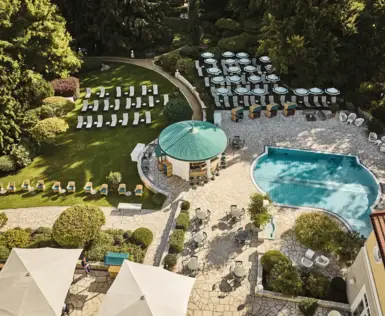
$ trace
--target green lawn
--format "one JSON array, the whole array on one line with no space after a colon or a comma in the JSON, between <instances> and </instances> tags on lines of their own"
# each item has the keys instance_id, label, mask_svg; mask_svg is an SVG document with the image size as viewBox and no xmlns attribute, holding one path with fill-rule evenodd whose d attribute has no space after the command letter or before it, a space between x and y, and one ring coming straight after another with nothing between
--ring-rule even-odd
<instances>
[{"instance_id":1,"label":"green lawn","mask_svg":"<svg viewBox=\"0 0 385 316\"><path fill-rule=\"evenodd\" d=\"M111 69L105 72L95 71L81 75L81 95L76 104L76 110L70 113L67 117L70 129L58 139L56 146L47 146L42 148L42 154L34 160L32 164L14 174L0 179L5 187L9 181L15 181L19 190L23 179L30 179L33 187L38 179L44 179L46 183L46 191L33 196L29 194L19 192L6 196L0 197L0 209L39 206L70 205L85 202L91 202L101 206L116 205L120 202L142 203L144 208L160 208L152 201L153 193L145 189L143 197L125 197L118 196L117 192L109 192L108 196L90 200L90 197L83 192L83 188L86 181L92 181L95 189L107 181L105 179L110 171L118 171L122 173L123 182L127 184L127 190L133 191L136 185L141 183L137 171L136 163L131 162L130 154L137 143L148 143L157 137L166 124L161 112L164 100L157 96L154 100L161 99L151 110L153 125L146 125L142 123L137 127L132 126L134 109L124 111L125 97L121 98L121 109L118 113L118 120L122 118L122 112L129 112L129 123L127 127L118 126L114 128L104 127L100 129L92 128L88 130L75 130L77 119L77 115L82 114L80 110L85 92L85 87L92 87L93 97L95 97L99 86L104 86L110 94L110 103L114 102L115 86L121 86L124 91L128 91L128 86L135 85L135 96L141 95L140 85L145 84L149 86L155 83L159 85L159 94L170 93L178 91L170 82L152 71L132 65L114 64L110 63ZM53 181L60 181L64 189L71 180L76 182L77 193L60 196L53 194L51 188ZM117 113L111 109L108 113L103 112L103 102L100 103L98 112L87 112L95 118L97 114L103 113L104 117L104 122L109 120L111 113ZM142 119L148 107L140 109Z\"/></svg>"}]
</instances>

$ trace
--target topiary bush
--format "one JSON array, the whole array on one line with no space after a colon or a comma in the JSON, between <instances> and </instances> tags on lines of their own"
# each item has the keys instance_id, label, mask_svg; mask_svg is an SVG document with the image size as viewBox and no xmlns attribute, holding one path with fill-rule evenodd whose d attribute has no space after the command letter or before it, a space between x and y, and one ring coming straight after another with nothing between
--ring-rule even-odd
<instances>
[{"instance_id":1,"label":"topiary bush","mask_svg":"<svg viewBox=\"0 0 385 316\"><path fill-rule=\"evenodd\" d=\"M71 207L62 212L59 217L55 222L53 226L53 236L57 243L65 247L83 247L85 243L95 238L100 230L101 226L105 224L105 216L101 209L97 206L85 204L79 204Z\"/></svg>"},{"instance_id":2,"label":"topiary bush","mask_svg":"<svg viewBox=\"0 0 385 316\"><path fill-rule=\"evenodd\" d=\"M52 234L52 228L46 227L38 227L34 232L34 234L48 234L46 235Z\"/></svg>"},{"instance_id":3,"label":"topiary bush","mask_svg":"<svg viewBox=\"0 0 385 316\"><path fill-rule=\"evenodd\" d=\"M174 52L169 53L161 56L159 60L161 67L165 69L167 71L173 74L175 73L176 69L176 65L178 61L181 57L178 51L174 51Z\"/></svg>"},{"instance_id":4,"label":"topiary bush","mask_svg":"<svg viewBox=\"0 0 385 316\"><path fill-rule=\"evenodd\" d=\"M7 248L8 247L2 246L0 244L0 260L6 260L9 256L11 251Z\"/></svg>"},{"instance_id":5,"label":"topiary bush","mask_svg":"<svg viewBox=\"0 0 385 316\"><path fill-rule=\"evenodd\" d=\"M184 240L185 234L184 230L180 229L175 229L171 235L170 238L169 242L170 250L171 253L179 253L183 251L184 247Z\"/></svg>"},{"instance_id":6,"label":"topiary bush","mask_svg":"<svg viewBox=\"0 0 385 316\"><path fill-rule=\"evenodd\" d=\"M268 213L268 209L264 206L263 205L263 201L265 198L265 196L261 194L255 193L253 194L252 194L250 198L250 202L247 209L250 216L250 218L253 222L255 226L260 227L264 225L271 219L271 215Z\"/></svg>"},{"instance_id":7,"label":"topiary bush","mask_svg":"<svg viewBox=\"0 0 385 316\"><path fill-rule=\"evenodd\" d=\"M318 303L316 299L311 298L307 298L302 300L298 303L298 307L301 312L304 316L313 316L315 313L318 306Z\"/></svg>"},{"instance_id":8,"label":"topiary bush","mask_svg":"<svg viewBox=\"0 0 385 316\"><path fill-rule=\"evenodd\" d=\"M177 255L175 254L167 254L164 260L164 268L170 271L174 268L177 263Z\"/></svg>"},{"instance_id":9,"label":"topiary bush","mask_svg":"<svg viewBox=\"0 0 385 316\"><path fill-rule=\"evenodd\" d=\"M79 93L80 89L79 79L75 77L67 77L69 78L60 79L56 79L51 82L55 92L55 95L65 97L74 97L75 100L79 97Z\"/></svg>"},{"instance_id":10,"label":"topiary bush","mask_svg":"<svg viewBox=\"0 0 385 316\"><path fill-rule=\"evenodd\" d=\"M26 147L21 144L16 144L18 145L13 145L10 154L17 166L17 167L22 168L27 166L32 163L31 153L30 152Z\"/></svg>"},{"instance_id":11,"label":"topiary bush","mask_svg":"<svg viewBox=\"0 0 385 316\"><path fill-rule=\"evenodd\" d=\"M53 118L48 118L40 121L31 129L31 133L34 138L37 142L54 143L56 139L57 135L66 131L69 127L66 121L60 118L52 117Z\"/></svg>"},{"instance_id":12,"label":"topiary bush","mask_svg":"<svg viewBox=\"0 0 385 316\"><path fill-rule=\"evenodd\" d=\"M193 113L193 111L189 104L188 104L186 100L173 98L164 106L163 110L163 114L168 121L171 122L177 122L187 120L191 120Z\"/></svg>"},{"instance_id":13,"label":"topiary bush","mask_svg":"<svg viewBox=\"0 0 385 316\"><path fill-rule=\"evenodd\" d=\"M157 193L153 195L152 199L155 204L159 206L163 205L164 202L166 197L162 194L161 193Z\"/></svg>"},{"instance_id":14,"label":"topiary bush","mask_svg":"<svg viewBox=\"0 0 385 316\"><path fill-rule=\"evenodd\" d=\"M98 247L111 246L114 242L114 236L108 233L103 231L99 231L95 238L92 241L92 247Z\"/></svg>"},{"instance_id":15,"label":"topiary bush","mask_svg":"<svg viewBox=\"0 0 385 316\"><path fill-rule=\"evenodd\" d=\"M186 212L181 212L176 219L176 229L182 229L185 231L187 231L189 229L190 225L190 221L189 214Z\"/></svg>"},{"instance_id":16,"label":"topiary bush","mask_svg":"<svg viewBox=\"0 0 385 316\"><path fill-rule=\"evenodd\" d=\"M28 248L35 248L54 247L58 247L58 245L54 239L53 240L52 234L35 234L32 239L28 246Z\"/></svg>"},{"instance_id":17,"label":"topiary bush","mask_svg":"<svg viewBox=\"0 0 385 316\"><path fill-rule=\"evenodd\" d=\"M261 263L264 269L267 273L270 273L273 268L278 262L282 261L290 263L291 262L290 260L286 255L279 251L275 250L268 250L261 258Z\"/></svg>"},{"instance_id":18,"label":"topiary bush","mask_svg":"<svg viewBox=\"0 0 385 316\"><path fill-rule=\"evenodd\" d=\"M42 103L43 103L40 109L40 117L44 119L44 118L55 117L53 116L60 117L61 117L65 115L75 109L75 103L68 99L63 97L57 96L53 97L51 97L44 99Z\"/></svg>"},{"instance_id":19,"label":"topiary bush","mask_svg":"<svg viewBox=\"0 0 385 316\"><path fill-rule=\"evenodd\" d=\"M186 210L186 211L190 209L190 202L188 201L183 201L181 207L182 210Z\"/></svg>"},{"instance_id":20,"label":"topiary bush","mask_svg":"<svg viewBox=\"0 0 385 316\"><path fill-rule=\"evenodd\" d=\"M132 234L130 240L135 244L142 246L142 248L147 248L151 243L153 239L153 234L151 230L147 228L143 227L136 229Z\"/></svg>"},{"instance_id":21,"label":"topiary bush","mask_svg":"<svg viewBox=\"0 0 385 316\"><path fill-rule=\"evenodd\" d=\"M13 229L8 230L2 234L3 238L3 242L5 246L9 249L16 248L25 248L28 244L30 240L30 234L22 229L15 228Z\"/></svg>"},{"instance_id":22,"label":"topiary bush","mask_svg":"<svg viewBox=\"0 0 385 316\"><path fill-rule=\"evenodd\" d=\"M178 70L182 75L186 75L190 76L194 70L195 66L194 67L194 62L192 59L188 58L182 58L178 60L176 64L176 70Z\"/></svg>"},{"instance_id":23,"label":"topiary bush","mask_svg":"<svg viewBox=\"0 0 385 316\"><path fill-rule=\"evenodd\" d=\"M303 291L303 283L300 277L299 270L298 272L297 268L292 266L291 262L281 261L275 264L268 276L267 281L268 286L274 291L279 292L283 294L291 296L295 296L300 295Z\"/></svg>"},{"instance_id":24,"label":"topiary bush","mask_svg":"<svg viewBox=\"0 0 385 316\"><path fill-rule=\"evenodd\" d=\"M328 277L314 271L312 271L312 272L304 274L302 278L302 279L304 283L304 287L306 296L308 296L316 298L323 298L326 296L329 291L330 287L330 282Z\"/></svg>"},{"instance_id":25,"label":"topiary bush","mask_svg":"<svg viewBox=\"0 0 385 316\"><path fill-rule=\"evenodd\" d=\"M7 213L1 212L0 215L0 228L4 227L7 223L8 222L8 218L6 214Z\"/></svg>"},{"instance_id":26,"label":"topiary bush","mask_svg":"<svg viewBox=\"0 0 385 316\"><path fill-rule=\"evenodd\" d=\"M0 157L0 172L2 173L6 173L14 171L17 169L17 165L11 155L5 155Z\"/></svg>"},{"instance_id":27,"label":"topiary bush","mask_svg":"<svg viewBox=\"0 0 385 316\"><path fill-rule=\"evenodd\" d=\"M297 240L304 246L313 250L318 251L329 252L333 250L334 246L334 239L337 233L339 233L341 229L338 223L328 215L323 213L317 212L311 212L302 214L296 219L295 228L295 235Z\"/></svg>"}]
</instances>

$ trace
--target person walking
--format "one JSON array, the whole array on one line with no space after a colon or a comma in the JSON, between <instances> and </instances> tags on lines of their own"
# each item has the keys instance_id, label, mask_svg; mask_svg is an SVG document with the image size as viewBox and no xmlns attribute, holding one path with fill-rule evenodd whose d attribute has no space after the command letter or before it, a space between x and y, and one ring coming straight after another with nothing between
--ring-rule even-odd
<instances>
[{"instance_id":1,"label":"person walking","mask_svg":"<svg viewBox=\"0 0 385 316\"><path fill-rule=\"evenodd\" d=\"M86 257L87 256L84 256L81 262L82 267L84 268L87 275L90 273L91 269L89 265L88 260Z\"/></svg>"}]
</instances>

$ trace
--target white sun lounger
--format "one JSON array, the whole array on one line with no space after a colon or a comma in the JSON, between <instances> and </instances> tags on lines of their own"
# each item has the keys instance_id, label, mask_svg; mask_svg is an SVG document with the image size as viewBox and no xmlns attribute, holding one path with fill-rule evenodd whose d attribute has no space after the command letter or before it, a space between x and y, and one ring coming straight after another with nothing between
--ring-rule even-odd
<instances>
[{"instance_id":1,"label":"white sun lounger","mask_svg":"<svg viewBox=\"0 0 385 316\"><path fill-rule=\"evenodd\" d=\"M97 128L101 128L103 124L103 116L101 115L96 116L98 117L97 125L96 126Z\"/></svg>"},{"instance_id":2,"label":"white sun lounger","mask_svg":"<svg viewBox=\"0 0 385 316\"><path fill-rule=\"evenodd\" d=\"M264 90L268 92L269 91L269 87L268 84L265 83L263 86Z\"/></svg>"},{"instance_id":3,"label":"white sun lounger","mask_svg":"<svg viewBox=\"0 0 385 316\"><path fill-rule=\"evenodd\" d=\"M231 108L231 106L229 102L229 98L226 94L226 96L224 96L224 103L226 108Z\"/></svg>"},{"instance_id":4,"label":"white sun lounger","mask_svg":"<svg viewBox=\"0 0 385 316\"><path fill-rule=\"evenodd\" d=\"M164 97L164 101L163 105L165 105L169 102L169 98L168 94L163 95Z\"/></svg>"},{"instance_id":5,"label":"white sun lounger","mask_svg":"<svg viewBox=\"0 0 385 316\"><path fill-rule=\"evenodd\" d=\"M297 103L295 102L297 102L297 98L294 94L292 97L291 95L291 102Z\"/></svg>"},{"instance_id":6,"label":"white sun lounger","mask_svg":"<svg viewBox=\"0 0 385 316\"><path fill-rule=\"evenodd\" d=\"M151 124L151 113L150 111L146 111L145 114L145 120L146 124Z\"/></svg>"},{"instance_id":7,"label":"white sun lounger","mask_svg":"<svg viewBox=\"0 0 385 316\"><path fill-rule=\"evenodd\" d=\"M337 102L336 96L332 96L331 99L331 103L333 104Z\"/></svg>"},{"instance_id":8,"label":"white sun lounger","mask_svg":"<svg viewBox=\"0 0 385 316\"><path fill-rule=\"evenodd\" d=\"M87 99L91 97L91 92L92 94L91 89L92 88L87 87L89 88L86 88L86 92L85 99Z\"/></svg>"},{"instance_id":9,"label":"white sun lounger","mask_svg":"<svg viewBox=\"0 0 385 316\"><path fill-rule=\"evenodd\" d=\"M195 65L196 69L199 69L200 67L199 60L195 60Z\"/></svg>"},{"instance_id":10,"label":"white sun lounger","mask_svg":"<svg viewBox=\"0 0 385 316\"><path fill-rule=\"evenodd\" d=\"M277 88L279 86L277 85L279 84L275 83L273 84L273 88Z\"/></svg>"},{"instance_id":11,"label":"white sun lounger","mask_svg":"<svg viewBox=\"0 0 385 316\"><path fill-rule=\"evenodd\" d=\"M217 94L216 90L214 86L211 86L210 89L211 94L214 98Z\"/></svg>"},{"instance_id":12,"label":"white sun lounger","mask_svg":"<svg viewBox=\"0 0 385 316\"><path fill-rule=\"evenodd\" d=\"M120 106L120 99L115 99L115 105L114 110L117 111L119 110Z\"/></svg>"},{"instance_id":13,"label":"white sun lounger","mask_svg":"<svg viewBox=\"0 0 385 316\"><path fill-rule=\"evenodd\" d=\"M322 96L321 98L321 102L323 107L328 107L327 98L326 96Z\"/></svg>"},{"instance_id":14,"label":"white sun lounger","mask_svg":"<svg viewBox=\"0 0 385 316\"><path fill-rule=\"evenodd\" d=\"M238 96L234 95L236 96L233 96L232 102L233 100L233 105L234 107L238 107L239 105Z\"/></svg>"},{"instance_id":15,"label":"white sun lounger","mask_svg":"<svg viewBox=\"0 0 385 316\"><path fill-rule=\"evenodd\" d=\"M146 85L142 85L142 94L143 96L147 95L147 86Z\"/></svg>"},{"instance_id":16,"label":"white sun lounger","mask_svg":"<svg viewBox=\"0 0 385 316\"><path fill-rule=\"evenodd\" d=\"M250 97L246 95L245 94L243 98L244 104L245 107L250 107L249 98Z\"/></svg>"},{"instance_id":17,"label":"white sun lounger","mask_svg":"<svg viewBox=\"0 0 385 316\"><path fill-rule=\"evenodd\" d=\"M81 110L83 112L87 111L88 107L88 100L83 100L83 106Z\"/></svg>"},{"instance_id":18,"label":"white sun lounger","mask_svg":"<svg viewBox=\"0 0 385 316\"><path fill-rule=\"evenodd\" d=\"M281 105L282 105L283 107L286 102L286 97L283 95L281 95L280 100Z\"/></svg>"},{"instance_id":19,"label":"white sun lounger","mask_svg":"<svg viewBox=\"0 0 385 316\"><path fill-rule=\"evenodd\" d=\"M246 85L246 78L245 74L242 74L241 77L241 83L244 85Z\"/></svg>"},{"instance_id":20,"label":"white sun lounger","mask_svg":"<svg viewBox=\"0 0 385 316\"><path fill-rule=\"evenodd\" d=\"M305 107L309 107L310 109L311 105L309 102L309 97L308 96L304 96L304 103Z\"/></svg>"},{"instance_id":21,"label":"white sun lounger","mask_svg":"<svg viewBox=\"0 0 385 316\"><path fill-rule=\"evenodd\" d=\"M130 109L131 107L131 101L132 103L131 98L126 98L126 104L125 109Z\"/></svg>"},{"instance_id":22,"label":"white sun lounger","mask_svg":"<svg viewBox=\"0 0 385 316\"><path fill-rule=\"evenodd\" d=\"M114 127L115 127L117 123L117 116L116 114L112 114L111 117L111 125L109 126Z\"/></svg>"},{"instance_id":23,"label":"white sun lounger","mask_svg":"<svg viewBox=\"0 0 385 316\"><path fill-rule=\"evenodd\" d=\"M266 83L266 75L264 72L261 76L262 82L265 83Z\"/></svg>"},{"instance_id":24,"label":"white sun lounger","mask_svg":"<svg viewBox=\"0 0 385 316\"><path fill-rule=\"evenodd\" d=\"M150 108L154 107L155 103L154 105L154 97L153 96L149 96L149 106Z\"/></svg>"},{"instance_id":25,"label":"white sun lounger","mask_svg":"<svg viewBox=\"0 0 385 316\"><path fill-rule=\"evenodd\" d=\"M94 105L92 110L95 112L97 112L99 107L99 100L94 100Z\"/></svg>"},{"instance_id":26,"label":"white sun lounger","mask_svg":"<svg viewBox=\"0 0 385 316\"><path fill-rule=\"evenodd\" d=\"M274 96L273 95L269 95L268 98L270 104L273 103L275 103L274 98Z\"/></svg>"},{"instance_id":27,"label":"white sun lounger","mask_svg":"<svg viewBox=\"0 0 385 316\"><path fill-rule=\"evenodd\" d=\"M105 88L103 87L101 87L100 91L99 98L103 98L105 95Z\"/></svg>"},{"instance_id":28,"label":"white sun lounger","mask_svg":"<svg viewBox=\"0 0 385 316\"><path fill-rule=\"evenodd\" d=\"M346 122L348 118L346 114L347 113L341 112L340 111L339 118L340 122Z\"/></svg>"},{"instance_id":29,"label":"white sun lounger","mask_svg":"<svg viewBox=\"0 0 385 316\"><path fill-rule=\"evenodd\" d=\"M250 91L251 89L251 85L250 84L246 84L246 88ZM249 93L250 93L250 92L249 91Z\"/></svg>"},{"instance_id":30,"label":"white sun lounger","mask_svg":"<svg viewBox=\"0 0 385 316\"><path fill-rule=\"evenodd\" d=\"M140 117L139 112L135 112L134 115L134 119L132 124L133 126L137 126L139 122Z\"/></svg>"},{"instance_id":31,"label":"white sun lounger","mask_svg":"<svg viewBox=\"0 0 385 316\"><path fill-rule=\"evenodd\" d=\"M159 85L155 84L153 86L153 93L154 95L158 95L158 86Z\"/></svg>"},{"instance_id":32,"label":"white sun lounger","mask_svg":"<svg viewBox=\"0 0 385 316\"><path fill-rule=\"evenodd\" d=\"M128 113L123 113L123 117L122 126L127 126L129 118L129 117Z\"/></svg>"},{"instance_id":33,"label":"white sun lounger","mask_svg":"<svg viewBox=\"0 0 385 316\"><path fill-rule=\"evenodd\" d=\"M119 98L121 97L121 87L116 87L116 97Z\"/></svg>"},{"instance_id":34,"label":"white sun lounger","mask_svg":"<svg viewBox=\"0 0 385 316\"><path fill-rule=\"evenodd\" d=\"M142 97L136 97L136 108L141 108L141 100L142 102L141 98Z\"/></svg>"},{"instance_id":35,"label":"white sun lounger","mask_svg":"<svg viewBox=\"0 0 385 316\"><path fill-rule=\"evenodd\" d=\"M250 97L250 101L251 105L257 104L256 103L255 96L253 95L251 96Z\"/></svg>"},{"instance_id":36,"label":"white sun lounger","mask_svg":"<svg viewBox=\"0 0 385 316\"><path fill-rule=\"evenodd\" d=\"M314 96L313 98L313 102L316 107L321 107L321 104L319 103L318 96Z\"/></svg>"},{"instance_id":37,"label":"white sun lounger","mask_svg":"<svg viewBox=\"0 0 385 316\"><path fill-rule=\"evenodd\" d=\"M266 107L266 97L267 96L264 95L260 96L260 101L262 106L265 107Z\"/></svg>"},{"instance_id":38,"label":"white sun lounger","mask_svg":"<svg viewBox=\"0 0 385 316\"><path fill-rule=\"evenodd\" d=\"M104 99L104 106L103 111L108 111L109 109L109 105L110 107L109 103L109 99Z\"/></svg>"},{"instance_id":39,"label":"white sun lounger","mask_svg":"<svg viewBox=\"0 0 385 316\"><path fill-rule=\"evenodd\" d=\"M133 97L135 93L135 89L134 86L130 86L129 89L129 97Z\"/></svg>"},{"instance_id":40,"label":"white sun lounger","mask_svg":"<svg viewBox=\"0 0 385 316\"><path fill-rule=\"evenodd\" d=\"M354 122L354 123L357 127L361 126L364 122L364 118L357 118Z\"/></svg>"},{"instance_id":41,"label":"white sun lounger","mask_svg":"<svg viewBox=\"0 0 385 316\"><path fill-rule=\"evenodd\" d=\"M93 119L92 121L92 116L87 116L87 123L86 127L87 129L92 127L92 123Z\"/></svg>"},{"instance_id":42,"label":"white sun lounger","mask_svg":"<svg viewBox=\"0 0 385 316\"><path fill-rule=\"evenodd\" d=\"M350 113L348 116L347 124L353 124L353 123L357 117L358 116L354 113Z\"/></svg>"},{"instance_id":43,"label":"white sun lounger","mask_svg":"<svg viewBox=\"0 0 385 316\"><path fill-rule=\"evenodd\" d=\"M226 77L228 74L228 69L226 65L222 67L223 73Z\"/></svg>"},{"instance_id":44,"label":"white sun lounger","mask_svg":"<svg viewBox=\"0 0 385 316\"><path fill-rule=\"evenodd\" d=\"M202 68L198 68L198 73L199 77L203 77L203 75Z\"/></svg>"},{"instance_id":45,"label":"white sun lounger","mask_svg":"<svg viewBox=\"0 0 385 316\"><path fill-rule=\"evenodd\" d=\"M205 87L210 87L210 85L209 78L207 77L204 78Z\"/></svg>"},{"instance_id":46,"label":"white sun lounger","mask_svg":"<svg viewBox=\"0 0 385 316\"><path fill-rule=\"evenodd\" d=\"M78 116L78 122L76 127L77 129L81 129L83 125L83 116Z\"/></svg>"}]
</instances>

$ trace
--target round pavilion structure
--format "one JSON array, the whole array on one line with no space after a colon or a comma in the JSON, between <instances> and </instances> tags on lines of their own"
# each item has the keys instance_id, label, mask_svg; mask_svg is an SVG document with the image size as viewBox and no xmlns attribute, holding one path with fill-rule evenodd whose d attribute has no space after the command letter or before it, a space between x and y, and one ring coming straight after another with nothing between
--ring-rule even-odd
<instances>
[{"instance_id":1,"label":"round pavilion structure","mask_svg":"<svg viewBox=\"0 0 385 316\"><path fill-rule=\"evenodd\" d=\"M220 156L226 149L228 142L225 132L220 128L215 125L208 122L189 120L175 123L165 128L160 134L158 140L158 145L157 156L162 157L159 163L159 170L163 171L167 176L176 175L187 181L192 177L206 176L211 178L211 174L216 170L220 161Z\"/></svg>"}]
</instances>

